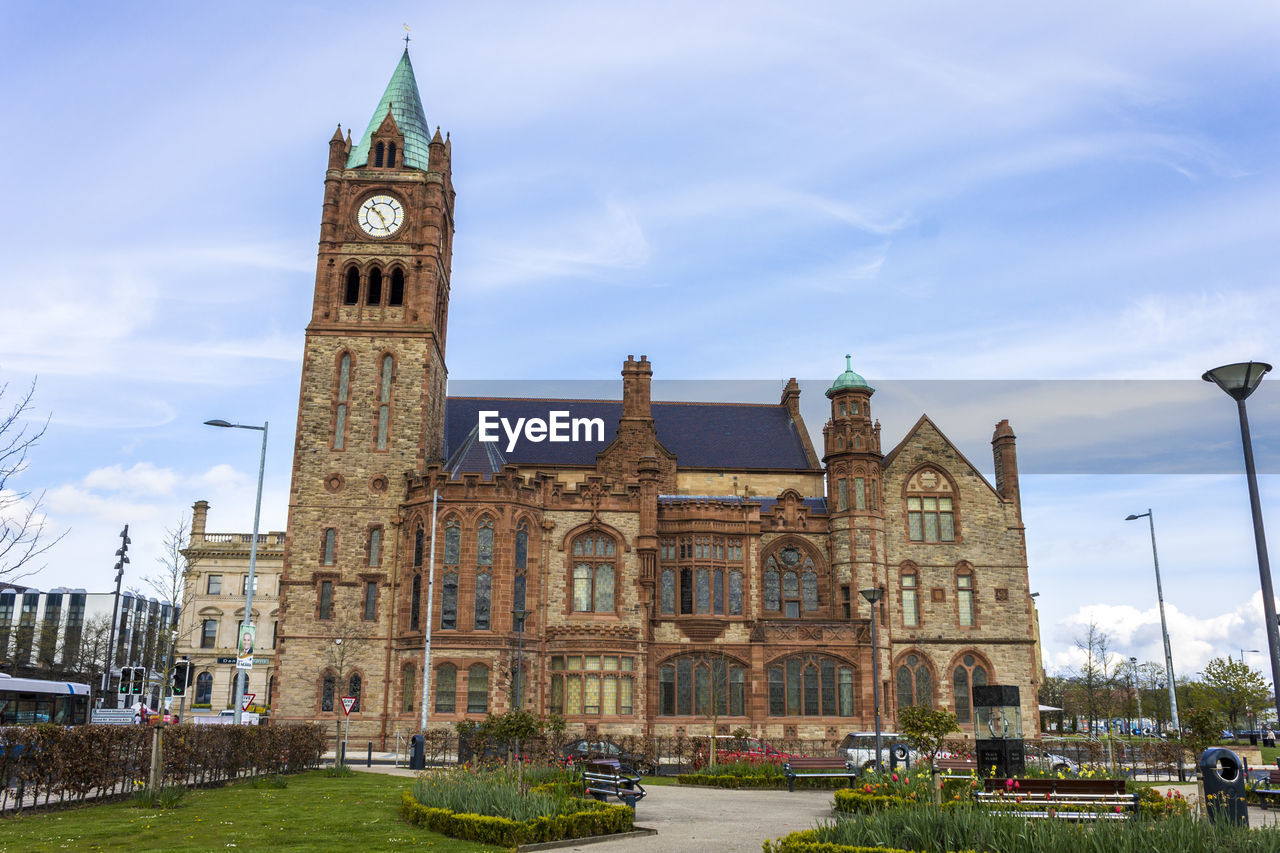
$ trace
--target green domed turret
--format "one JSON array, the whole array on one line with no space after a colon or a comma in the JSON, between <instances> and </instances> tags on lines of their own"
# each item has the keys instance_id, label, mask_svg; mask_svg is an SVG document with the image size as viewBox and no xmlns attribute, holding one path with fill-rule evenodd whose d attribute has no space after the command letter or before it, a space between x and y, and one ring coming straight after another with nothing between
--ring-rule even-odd
<instances>
[{"instance_id":1,"label":"green domed turret","mask_svg":"<svg viewBox=\"0 0 1280 853\"><path fill-rule=\"evenodd\" d=\"M846 355L846 370L836 378L833 384L825 393L829 397L842 390L864 390L870 392L875 391L868 384L862 376L852 370L851 365L851 355Z\"/></svg>"}]
</instances>

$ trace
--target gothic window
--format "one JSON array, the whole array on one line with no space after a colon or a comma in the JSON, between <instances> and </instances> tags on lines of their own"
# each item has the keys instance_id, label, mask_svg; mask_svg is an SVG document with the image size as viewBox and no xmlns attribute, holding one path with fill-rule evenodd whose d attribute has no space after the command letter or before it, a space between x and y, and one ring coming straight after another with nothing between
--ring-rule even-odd
<instances>
[{"instance_id":1,"label":"gothic window","mask_svg":"<svg viewBox=\"0 0 1280 853\"><path fill-rule=\"evenodd\" d=\"M343 352L339 358L338 371L338 380L335 400L334 421L333 446L335 450L344 450L348 404L349 398L351 366L352 360L350 354Z\"/></svg>"},{"instance_id":2,"label":"gothic window","mask_svg":"<svg viewBox=\"0 0 1280 853\"><path fill-rule=\"evenodd\" d=\"M817 574L810 559L806 558L805 569L801 574L802 602L804 611L808 612L818 610Z\"/></svg>"},{"instance_id":3,"label":"gothic window","mask_svg":"<svg viewBox=\"0 0 1280 853\"><path fill-rule=\"evenodd\" d=\"M492 566L493 561L494 532L492 519L486 517L481 520L479 529L477 533L477 566Z\"/></svg>"},{"instance_id":4,"label":"gothic window","mask_svg":"<svg viewBox=\"0 0 1280 853\"><path fill-rule=\"evenodd\" d=\"M435 713L455 714L456 708L457 669L453 664L443 664L436 669Z\"/></svg>"},{"instance_id":5,"label":"gothic window","mask_svg":"<svg viewBox=\"0 0 1280 853\"><path fill-rule=\"evenodd\" d=\"M514 564L515 574L513 588L513 610L522 611L526 610L527 572L528 530L527 522L522 522L518 525L515 539Z\"/></svg>"},{"instance_id":6,"label":"gothic window","mask_svg":"<svg viewBox=\"0 0 1280 853\"><path fill-rule=\"evenodd\" d=\"M959 622L960 626L969 627L974 626L973 579L972 572L966 569L961 569L956 576L956 590Z\"/></svg>"},{"instance_id":7,"label":"gothic window","mask_svg":"<svg viewBox=\"0 0 1280 853\"><path fill-rule=\"evenodd\" d=\"M908 536L913 541L930 543L955 541L954 503L950 481L932 468L924 468L909 479L906 489Z\"/></svg>"},{"instance_id":8,"label":"gothic window","mask_svg":"<svg viewBox=\"0 0 1280 853\"><path fill-rule=\"evenodd\" d=\"M324 580L320 582L318 609L318 618L322 620L327 620L332 618L333 595L333 582L329 580Z\"/></svg>"},{"instance_id":9,"label":"gothic window","mask_svg":"<svg viewBox=\"0 0 1280 853\"><path fill-rule=\"evenodd\" d=\"M359 298L359 271L355 266L348 268L345 278L344 304L349 305L354 305L358 304Z\"/></svg>"},{"instance_id":10,"label":"gothic window","mask_svg":"<svg viewBox=\"0 0 1280 853\"><path fill-rule=\"evenodd\" d=\"M630 715L634 713L634 658L628 656L588 655L553 656L550 661L551 677L551 709L553 713L570 716L586 715L597 716Z\"/></svg>"},{"instance_id":11,"label":"gothic window","mask_svg":"<svg viewBox=\"0 0 1280 853\"><path fill-rule=\"evenodd\" d=\"M375 167L382 167L384 164L384 143L378 142L375 146Z\"/></svg>"},{"instance_id":12,"label":"gothic window","mask_svg":"<svg viewBox=\"0 0 1280 853\"><path fill-rule=\"evenodd\" d=\"M377 617L377 581L365 581L363 619L366 621L374 621Z\"/></svg>"},{"instance_id":13,"label":"gothic window","mask_svg":"<svg viewBox=\"0 0 1280 853\"><path fill-rule=\"evenodd\" d=\"M370 271L368 277L368 283L366 295L366 305L378 305L381 301L382 279L382 272L380 268L375 266Z\"/></svg>"},{"instance_id":14,"label":"gothic window","mask_svg":"<svg viewBox=\"0 0 1280 853\"><path fill-rule=\"evenodd\" d=\"M574 567L573 572L573 612L613 612L615 608L615 581L616 545L613 539L600 533L589 533L577 538L573 544Z\"/></svg>"},{"instance_id":15,"label":"gothic window","mask_svg":"<svg viewBox=\"0 0 1280 853\"><path fill-rule=\"evenodd\" d=\"M392 270L388 304L394 306L399 306L403 304L404 298L404 285L405 279L403 270L397 267Z\"/></svg>"},{"instance_id":16,"label":"gothic window","mask_svg":"<svg viewBox=\"0 0 1280 853\"><path fill-rule=\"evenodd\" d=\"M396 164L397 152L397 145L393 142L389 142L387 149L387 159L386 164L388 168L394 168Z\"/></svg>"},{"instance_id":17,"label":"gothic window","mask_svg":"<svg viewBox=\"0 0 1280 853\"><path fill-rule=\"evenodd\" d=\"M410 631L418 631L420 628L421 584L422 576L419 574L414 574L411 586L410 619Z\"/></svg>"},{"instance_id":18,"label":"gothic window","mask_svg":"<svg viewBox=\"0 0 1280 853\"><path fill-rule=\"evenodd\" d=\"M443 577L442 590L441 630L454 630L457 626L458 576L455 571L446 571Z\"/></svg>"},{"instance_id":19,"label":"gothic window","mask_svg":"<svg viewBox=\"0 0 1280 853\"><path fill-rule=\"evenodd\" d=\"M662 571L661 584L661 612L665 615L674 615L675 611L675 569L665 569Z\"/></svg>"},{"instance_id":20,"label":"gothic window","mask_svg":"<svg viewBox=\"0 0 1280 853\"><path fill-rule=\"evenodd\" d=\"M323 539L323 545L322 564L326 566L332 566L335 564L336 552L336 530L333 528L328 528L324 530Z\"/></svg>"},{"instance_id":21,"label":"gothic window","mask_svg":"<svg viewBox=\"0 0 1280 853\"><path fill-rule=\"evenodd\" d=\"M971 723L972 703L972 687L988 685L988 670L973 654L965 654L953 671L953 687L954 709L958 722L965 724Z\"/></svg>"},{"instance_id":22,"label":"gothic window","mask_svg":"<svg viewBox=\"0 0 1280 853\"><path fill-rule=\"evenodd\" d=\"M731 570L729 573L729 602L728 611L729 615L742 615L743 611L743 597L742 574L741 570Z\"/></svg>"},{"instance_id":23,"label":"gothic window","mask_svg":"<svg viewBox=\"0 0 1280 853\"><path fill-rule=\"evenodd\" d=\"M900 576L900 590L902 606L902 624L906 627L917 627L919 623L918 592L918 575L914 568L904 568Z\"/></svg>"},{"instance_id":24,"label":"gothic window","mask_svg":"<svg viewBox=\"0 0 1280 853\"><path fill-rule=\"evenodd\" d=\"M376 450L387 450L388 436L390 421L390 413L394 359L392 355L386 354L382 359L378 397L378 409L376 443Z\"/></svg>"},{"instance_id":25,"label":"gothic window","mask_svg":"<svg viewBox=\"0 0 1280 853\"><path fill-rule=\"evenodd\" d=\"M852 716L854 712L853 668L842 662L820 655L796 655L776 662L768 668L769 712L770 716Z\"/></svg>"},{"instance_id":26,"label":"gothic window","mask_svg":"<svg viewBox=\"0 0 1280 853\"><path fill-rule=\"evenodd\" d=\"M819 604L818 577L814 561L794 546L786 546L766 559L764 572L765 610L775 612L781 611L785 618L799 618L803 612L817 611Z\"/></svg>"},{"instance_id":27,"label":"gothic window","mask_svg":"<svg viewBox=\"0 0 1280 853\"><path fill-rule=\"evenodd\" d=\"M764 606L766 611L781 611L780 575L775 558L770 557L766 563L766 568L764 574Z\"/></svg>"},{"instance_id":28,"label":"gothic window","mask_svg":"<svg viewBox=\"0 0 1280 853\"><path fill-rule=\"evenodd\" d=\"M838 496L837 507L838 511L844 511L848 509L848 498L847 481L843 477L837 480L837 492Z\"/></svg>"},{"instance_id":29,"label":"gothic window","mask_svg":"<svg viewBox=\"0 0 1280 853\"><path fill-rule=\"evenodd\" d=\"M854 480L854 509L863 510L867 509L866 490L866 482L864 477L856 477Z\"/></svg>"},{"instance_id":30,"label":"gothic window","mask_svg":"<svg viewBox=\"0 0 1280 853\"><path fill-rule=\"evenodd\" d=\"M416 672L413 665L406 665L402 671L402 678L401 705L402 713L412 713L414 708Z\"/></svg>"},{"instance_id":31,"label":"gothic window","mask_svg":"<svg viewBox=\"0 0 1280 853\"><path fill-rule=\"evenodd\" d=\"M659 715L664 716L743 716L745 712L745 668L737 661L720 655L696 654L677 658L659 668Z\"/></svg>"},{"instance_id":32,"label":"gothic window","mask_svg":"<svg viewBox=\"0 0 1280 853\"><path fill-rule=\"evenodd\" d=\"M487 714L488 704L489 669L482 664L473 664L468 671L467 713Z\"/></svg>"},{"instance_id":33,"label":"gothic window","mask_svg":"<svg viewBox=\"0 0 1280 853\"><path fill-rule=\"evenodd\" d=\"M490 617L492 586L492 575L488 570L479 572L476 577L474 611L474 630L490 630Z\"/></svg>"},{"instance_id":34,"label":"gothic window","mask_svg":"<svg viewBox=\"0 0 1280 853\"><path fill-rule=\"evenodd\" d=\"M933 708L933 682L931 673L925 661L918 654L910 653L901 661L895 672L895 683L898 709L919 705Z\"/></svg>"},{"instance_id":35,"label":"gothic window","mask_svg":"<svg viewBox=\"0 0 1280 853\"><path fill-rule=\"evenodd\" d=\"M693 614L694 608L693 569L683 567L680 571L680 614Z\"/></svg>"},{"instance_id":36,"label":"gothic window","mask_svg":"<svg viewBox=\"0 0 1280 853\"><path fill-rule=\"evenodd\" d=\"M330 712L334 711L335 705L335 698L337 681L335 675L331 672L325 672L322 680L321 703L321 712Z\"/></svg>"},{"instance_id":37,"label":"gothic window","mask_svg":"<svg viewBox=\"0 0 1280 853\"><path fill-rule=\"evenodd\" d=\"M425 532L421 525L415 530L413 549L413 565L420 568L423 564Z\"/></svg>"},{"instance_id":38,"label":"gothic window","mask_svg":"<svg viewBox=\"0 0 1280 853\"><path fill-rule=\"evenodd\" d=\"M211 705L213 676L208 672L203 672L196 676L194 702L197 705Z\"/></svg>"},{"instance_id":39,"label":"gothic window","mask_svg":"<svg viewBox=\"0 0 1280 853\"><path fill-rule=\"evenodd\" d=\"M380 567L381 557L382 527L377 526L370 529L369 533L368 552L368 563L370 567Z\"/></svg>"},{"instance_id":40,"label":"gothic window","mask_svg":"<svg viewBox=\"0 0 1280 853\"><path fill-rule=\"evenodd\" d=\"M460 529L458 519L450 519L446 524L444 554L444 561L447 566L457 566L460 561Z\"/></svg>"},{"instance_id":41,"label":"gothic window","mask_svg":"<svg viewBox=\"0 0 1280 853\"><path fill-rule=\"evenodd\" d=\"M362 681L361 677L358 673L354 673L349 677L348 684L348 691L346 695L356 699L351 710L353 713L361 711L361 697Z\"/></svg>"}]
</instances>

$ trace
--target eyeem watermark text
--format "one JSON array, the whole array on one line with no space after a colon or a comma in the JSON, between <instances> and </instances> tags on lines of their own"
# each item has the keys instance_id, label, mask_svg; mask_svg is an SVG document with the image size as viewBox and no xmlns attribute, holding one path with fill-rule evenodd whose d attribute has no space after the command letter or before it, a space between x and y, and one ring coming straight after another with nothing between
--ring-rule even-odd
<instances>
[{"instance_id":1,"label":"eyeem watermark text","mask_svg":"<svg viewBox=\"0 0 1280 853\"><path fill-rule=\"evenodd\" d=\"M520 437L534 443L545 441L555 442L604 441L604 420L600 418L573 418L569 411L551 410L546 420L539 418L517 418L513 424L509 419L502 417L498 411L478 411L478 437L481 442L490 443L499 441L498 427L502 429L508 440L505 453L513 452Z\"/></svg>"}]
</instances>

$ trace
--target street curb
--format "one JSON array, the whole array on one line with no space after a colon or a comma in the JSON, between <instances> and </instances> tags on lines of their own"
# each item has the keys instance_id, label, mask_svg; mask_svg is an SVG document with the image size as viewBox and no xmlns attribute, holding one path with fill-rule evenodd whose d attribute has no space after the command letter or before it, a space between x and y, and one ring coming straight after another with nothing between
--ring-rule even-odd
<instances>
[{"instance_id":1,"label":"street curb","mask_svg":"<svg viewBox=\"0 0 1280 853\"><path fill-rule=\"evenodd\" d=\"M533 853L533 851L540 851L557 849L582 845L653 836L658 834L658 829L635 826L631 832L559 840L521 845L517 847L518 853Z\"/></svg>"}]
</instances>

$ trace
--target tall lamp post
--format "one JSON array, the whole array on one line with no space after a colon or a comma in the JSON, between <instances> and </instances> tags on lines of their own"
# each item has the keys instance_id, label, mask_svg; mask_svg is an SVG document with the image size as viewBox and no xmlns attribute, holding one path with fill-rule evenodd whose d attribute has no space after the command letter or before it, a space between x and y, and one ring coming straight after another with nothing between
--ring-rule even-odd
<instances>
[{"instance_id":1,"label":"tall lamp post","mask_svg":"<svg viewBox=\"0 0 1280 853\"><path fill-rule=\"evenodd\" d=\"M253 627L252 607L256 580L255 575L259 525L268 434L268 422L264 422L263 426L235 424L219 419L205 421L206 425L224 428L236 428L262 431L262 441L250 554L250 560L245 592L244 621L237 633L238 641L248 633L245 629ZM234 710L234 721L237 725L242 723L243 698L249 675L242 676L238 663L235 675ZM250 654L250 672L251 672L253 648L245 650Z\"/></svg>"},{"instance_id":2,"label":"tall lamp post","mask_svg":"<svg viewBox=\"0 0 1280 853\"><path fill-rule=\"evenodd\" d=\"M105 706L107 701L111 699L111 707L115 707L116 700L110 690L111 673L114 663L113 656L115 644L115 634L119 617L119 602L125 565L130 562L127 552L131 540L128 536L128 524L126 524L120 535L122 544L116 553L118 559L114 567L116 574L116 587L115 591L107 652L106 664L103 676L101 704Z\"/></svg>"},{"instance_id":3,"label":"tall lamp post","mask_svg":"<svg viewBox=\"0 0 1280 853\"><path fill-rule=\"evenodd\" d=\"M1130 678L1134 686L1134 691L1137 704L1137 717L1136 724L1141 737L1142 731L1141 685L1137 670L1137 660L1136 656L1130 656L1128 660L1130 665ZM1130 730L1130 736L1132 736L1132 730Z\"/></svg>"},{"instance_id":4,"label":"tall lamp post","mask_svg":"<svg viewBox=\"0 0 1280 853\"><path fill-rule=\"evenodd\" d=\"M1146 513L1127 516L1125 520L1130 521L1146 517L1149 521L1150 532L1152 544L1160 616L1161 620L1163 642L1165 654L1166 674L1168 685L1172 723L1176 733L1181 733L1180 721L1177 707L1176 690L1169 637L1165 612L1159 568L1152 510L1149 508Z\"/></svg>"},{"instance_id":5,"label":"tall lamp post","mask_svg":"<svg viewBox=\"0 0 1280 853\"><path fill-rule=\"evenodd\" d=\"M876 605L883 595L883 588L875 588L860 590L860 594L871 606L871 628L873 683L874 719L875 741L875 763L877 770L883 770L881 760L881 711L879 687L880 683L878 667L878 645L876 623Z\"/></svg>"},{"instance_id":6,"label":"tall lamp post","mask_svg":"<svg viewBox=\"0 0 1280 853\"><path fill-rule=\"evenodd\" d=\"M1208 371L1201 376L1204 381L1213 382L1237 402L1256 548L1273 680L1273 692L1276 696L1278 716L1280 714L1280 631L1277 626L1277 617L1253 454L1245 401L1255 391L1262 379L1272 368L1270 364L1250 361L1222 366Z\"/></svg>"}]
</instances>

